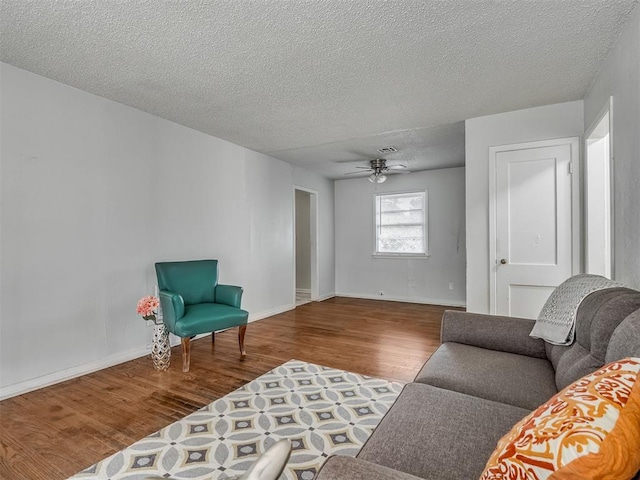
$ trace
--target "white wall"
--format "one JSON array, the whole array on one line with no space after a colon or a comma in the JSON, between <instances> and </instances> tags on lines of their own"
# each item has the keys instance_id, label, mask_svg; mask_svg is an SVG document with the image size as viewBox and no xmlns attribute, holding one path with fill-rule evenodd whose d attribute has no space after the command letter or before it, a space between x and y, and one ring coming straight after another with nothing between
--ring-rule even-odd
<instances>
[{"instance_id":1,"label":"white wall","mask_svg":"<svg viewBox=\"0 0 640 480\"><path fill-rule=\"evenodd\" d=\"M640 288L640 187L640 116L640 6L636 6L616 43L606 58L585 99L585 113L584 124L585 130L595 122L600 111L611 95L613 97L612 120L612 145L614 172L614 254L615 258L614 279L635 288Z\"/></svg>"},{"instance_id":2,"label":"white wall","mask_svg":"<svg viewBox=\"0 0 640 480\"><path fill-rule=\"evenodd\" d=\"M310 217L311 213L310 204L310 194L300 190L295 190L295 229L296 275L295 284L297 289L310 290L311 286L311 232Z\"/></svg>"},{"instance_id":3,"label":"white wall","mask_svg":"<svg viewBox=\"0 0 640 480\"><path fill-rule=\"evenodd\" d=\"M2 110L0 116L1 147L0 222L1 271L0 342L0 398L145 354L151 333L134 311L137 298L155 291L154 261L215 257L220 260L220 281L244 286L243 305L255 320L293 307L293 183L317 189L322 200L319 213L324 223L333 223L333 189L326 179L272 158L0 62ZM320 273L324 292L333 292L334 259L332 247L321 251Z\"/></svg>"},{"instance_id":4,"label":"white wall","mask_svg":"<svg viewBox=\"0 0 640 480\"><path fill-rule=\"evenodd\" d=\"M584 128L583 111L583 101L577 101L470 119L465 122L466 136L466 181L466 221L467 243L467 311L489 314L489 147L558 138L581 136Z\"/></svg>"},{"instance_id":5,"label":"white wall","mask_svg":"<svg viewBox=\"0 0 640 480\"><path fill-rule=\"evenodd\" d=\"M392 175L384 184L373 184L364 178L335 181L336 263L336 287L338 295L450 305L465 305L465 295L464 167L412 173L408 175ZM424 190L429 189L429 257L425 259L374 258L374 192L383 193ZM454 291L449 290L449 282L454 283ZM383 291L385 295L379 296L378 291Z\"/></svg>"}]
</instances>

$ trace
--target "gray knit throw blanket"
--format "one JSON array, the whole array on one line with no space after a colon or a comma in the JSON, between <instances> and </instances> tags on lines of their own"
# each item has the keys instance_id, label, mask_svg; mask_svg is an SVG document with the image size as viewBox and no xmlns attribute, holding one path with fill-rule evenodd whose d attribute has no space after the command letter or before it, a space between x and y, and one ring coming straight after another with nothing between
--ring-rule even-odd
<instances>
[{"instance_id":1,"label":"gray knit throw blanket","mask_svg":"<svg viewBox=\"0 0 640 480\"><path fill-rule=\"evenodd\" d=\"M542 339L549 343L556 345L571 345L574 341L576 316L578 308L583 299L593 292L607 288L624 287L624 285L598 275L586 274L581 274L571 277L560 285L553 291L543 307L530 334L531 337Z\"/></svg>"}]
</instances>

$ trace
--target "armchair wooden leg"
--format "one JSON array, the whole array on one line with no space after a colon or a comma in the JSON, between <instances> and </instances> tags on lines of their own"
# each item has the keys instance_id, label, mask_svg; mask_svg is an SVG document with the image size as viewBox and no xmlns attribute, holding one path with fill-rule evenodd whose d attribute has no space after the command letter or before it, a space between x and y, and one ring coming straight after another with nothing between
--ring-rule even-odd
<instances>
[{"instance_id":1,"label":"armchair wooden leg","mask_svg":"<svg viewBox=\"0 0 640 480\"><path fill-rule=\"evenodd\" d=\"M242 324L239 328L238 337L240 350L241 354L241 358L244 358L246 355L246 353L244 345L244 339L246 331L247 326Z\"/></svg>"},{"instance_id":2,"label":"armchair wooden leg","mask_svg":"<svg viewBox=\"0 0 640 480\"><path fill-rule=\"evenodd\" d=\"M182 348L183 367L182 370L184 372L188 372L190 367L190 337L181 338Z\"/></svg>"},{"instance_id":3,"label":"armchair wooden leg","mask_svg":"<svg viewBox=\"0 0 640 480\"><path fill-rule=\"evenodd\" d=\"M215 332L211 332L211 343L214 344L215 344Z\"/></svg>"}]
</instances>

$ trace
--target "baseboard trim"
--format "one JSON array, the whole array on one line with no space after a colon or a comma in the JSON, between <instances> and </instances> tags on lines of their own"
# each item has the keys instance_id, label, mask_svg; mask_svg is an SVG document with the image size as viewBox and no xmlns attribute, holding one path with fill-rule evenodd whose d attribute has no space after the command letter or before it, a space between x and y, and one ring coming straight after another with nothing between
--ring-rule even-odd
<instances>
[{"instance_id":1,"label":"baseboard trim","mask_svg":"<svg viewBox=\"0 0 640 480\"><path fill-rule=\"evenodd\" d=\"M320 302L328 299L333 298L337 296L335 292L331 292L333 293L323 294L325 295L320 295L316 301Z\"/></svg>"},{"instance_id":2,"label":"baseboard trim","mask_svg":"<svg viewBox=\"0 0 640 480\"><path fill-rule=\"evenodd\" d=\"M310 289L300 288L296 288L296 293L306 294L310 294L311 292L311 290Z\"/></svg>"},{"instance_id":3,"label":"baseboard trim","mask_svg":"<svg viewBox=\"0 0 640 480\"><path fill-rule=\"evenodd\" d=\"M257 314L250 314L249 317L248 322L251 323L255 321L261 320L275 315L289 311L295 309L295 303L291 303L289 304L283 305L270 310L265 311Z\"/></svg>"},{"instance_id":4,"label":"baseboard trim","mask_svg":"<svg viewBox=\"0 0 640 480\"><path fill-rule=\"evenodd\" d=\"M150 350L144 347L133 350L109 356L102 359L80 365L32 379L6 386L0 388L0 401L69 380L132 360L145 356L150 355ZM273 316L296 308L294 304L288 304L273 309L249 316L249 323ZM170 334L170 342L171 346L175 346L180 345L180 338ZM211 334L207 334L196 335L195 339L200 339Z\"/></svg>"},{"instance_id":5,"label":"baseboard trim","mask_svg":"<svg viewBox=\"0 0 640 480\"><path fill-rule=\"evenodd\" d=\"M145 356L150 355L150 349L143 348L109 356L105 358L49 374L39 377L3 387L0 387L0 401L12 397L69 380L75 378L100 370Z\"/></svg>"},{"instance_id":6,"label":"baseboard trim","mask_svg":"<svg viewBox=\"0 0 640 480\"><path fill-rule=\"evenodd\" d=\"M466 307L466 302L452 300L448 300L428 298L414 298L390 296L384 295L384 296L365 294L336 293L335 296L341 297L365 299L386 301L390 301L407 303L428 304L441 306L460 307Z\"/></svg>"}]
</instances>

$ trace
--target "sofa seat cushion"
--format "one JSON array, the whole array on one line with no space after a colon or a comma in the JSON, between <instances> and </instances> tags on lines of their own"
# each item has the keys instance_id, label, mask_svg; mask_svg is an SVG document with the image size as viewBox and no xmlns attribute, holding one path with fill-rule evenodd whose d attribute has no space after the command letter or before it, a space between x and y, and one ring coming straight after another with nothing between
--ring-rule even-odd
<instances>
[{"instance_id":1,"label":"sofa seat cushion","mask_svg":"<svg viewBox=\"0 0 640 480\"><path fill-rule=\"evenodd\" d=\"M514 424L530 413L529 410L423 384L412 383L405 386L397 400L360 451L358 458L423 478L445 480L478 479L498 440L512 428Z\"/></svg>"},{"instance_id":2,"label":"sofa seat cushion","mask_svg":"<svg viewBox=\"0 0 640 480\"><path fill-rule=\"evenodd\" d=\"M360 459L346 456L331 456L324 464L314 480L422 480L418 477L408 474ZM438 480L440 479L432 478L428 480Z\"/></svg>"},{"instance_id":3,"label":"sofa seat cushion","mask_svg":"<svg viewBox=\"0 0 640 480\"><path fill-rule=\"evenodd\" d=\"M416 377L415 382L422 383L532 410L536 408L557 393L554 370L551 363L545 359L492 350L451 342L446 342L438 348Z\"/></svg>"}]
</instances>

